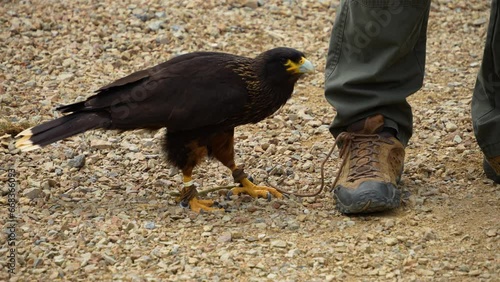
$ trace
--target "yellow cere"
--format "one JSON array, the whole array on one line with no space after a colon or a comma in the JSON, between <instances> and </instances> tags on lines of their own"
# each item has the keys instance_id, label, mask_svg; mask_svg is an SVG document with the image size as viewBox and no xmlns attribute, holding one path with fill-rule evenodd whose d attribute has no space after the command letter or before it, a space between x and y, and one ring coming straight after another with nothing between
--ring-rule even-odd
<instances>
[{"instance_id":1,"label":"yellow cere","mask_svg":"<svg viewBox=\"0 0 500 282\"><path fill-rule=\"evenodd\" d=\"M299 73L299 67L307 61L304 57L301 57L301 58L298 63L295 62L289 59L287 61L284 65L287 67L287 71L290 72L295 73Z\"/></svg>"}]
</instances>

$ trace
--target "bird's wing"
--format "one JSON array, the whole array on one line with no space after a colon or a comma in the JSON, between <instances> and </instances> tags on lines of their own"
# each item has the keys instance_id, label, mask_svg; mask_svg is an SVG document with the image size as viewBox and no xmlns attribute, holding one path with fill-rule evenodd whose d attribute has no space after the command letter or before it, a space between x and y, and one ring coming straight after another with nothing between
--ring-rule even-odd
<instances>
[{"instance_id":1,"label":"bird's wing","mask_svg":"<svg viewBox=\"0 0 500 282\"><path fill-rule=\"evenodd\" d=\"M59 108L64 112L107 110L111 114L112 122L111 127L119 129L152 128L166 127L171 131L189 130L223 123L230 117L241 111L248 99L246 85L242 78L226 65L226 56L218 53L194 53L184 58L180 56L155 67L132 74L100 89L96 95L90 97L85 101Z\"/></svg>"},{"instance_id":2,"label":"bird's wing","mask_svg":"<svg viewBox=\"0 0 500 282\"><path fill-rule=\"evenodd\" d=\"M180 62L184 62L188 61L192 59L198 59L201 57L206 57L217 56L221 53L213 52L194 52L175 57L163 63L157 65L153 67L143 70L135 72L125 77L119 79L97 90L96 92L102 92L116 87L123 86L128 84L135 83L152 76L160 70L171 67Z\"/></svg>"}]
</instances>

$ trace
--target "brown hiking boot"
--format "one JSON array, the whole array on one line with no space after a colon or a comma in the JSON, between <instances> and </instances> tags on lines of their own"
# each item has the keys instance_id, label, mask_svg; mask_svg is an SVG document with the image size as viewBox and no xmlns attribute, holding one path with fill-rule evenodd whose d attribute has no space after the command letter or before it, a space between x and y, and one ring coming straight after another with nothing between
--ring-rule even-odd
<instances>
[{"instance_id":1,"label":"brown hiking boot","mask_svg":"<svg viewBox=\"0 0 500 282\"><path fill-rule=\"evenodd\" d=\"M342 132L337 138L340 150L340 156L343 161L334 185L334 195L337 209L343 213L365 213L388 210L398 207L401 201L401 192L397 187L403 168L405 152L402 143L390 133L384 131L384 117L380 115L375 115L355 123L348 127L346 132Z\"/></svg>"},{"instance_id":2,"label":"brown hiking boot","mask_svg":"<svg viewBox=\"0 0 500 282\"><path fill-rule=\"evenodd\" d=\"M500 156L496 156L498 157L488 158L489 159L485 158L483 160L483 168L485 173L488 178L492 180L496 183L500 184Z\"/></svg>"}]
</instances>

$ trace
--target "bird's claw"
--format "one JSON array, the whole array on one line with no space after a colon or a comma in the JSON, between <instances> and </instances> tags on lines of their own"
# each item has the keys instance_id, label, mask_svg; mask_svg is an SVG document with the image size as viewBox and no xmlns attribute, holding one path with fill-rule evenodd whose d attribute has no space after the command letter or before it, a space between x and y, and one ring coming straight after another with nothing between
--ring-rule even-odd
<instances>
[{"instance_id":1,"label":"bird's claw","mask_svg":"<svg viewBox=\"0 0 500 282\"><path fill-rule=\"evenodd\" d=\"M259 197L268 199L269 202L273 196L277 198L282 198L284 194L282 194L275 189L273 188L262 186L251 186L249 187L237 187L232 189L228 192L226 196L228 200L233 195L238 195L244 193L249 195L254 198L258 198Z\"/></svg>"},{"instance_id":2,"label":"bird's claw","mask_svg":"<svg viewBox=\"0 0 500 282\"><path fill-rule=\"evenodd\" d=\"M179 206L183 208L189 208L189 202L187 202L183 200L184 201L180 201Z\"/></svg>"},{"instance_id":3,"label":"bird's claw","mask_svg":"<svg viewBox=\"0 0 500 282\"><path fill-rule=\"evenodd\" d=\"M231 196L233 196L233 191L231 190L229 190L226 195L226 200L231 200ZM272 197L272 195L268 190L266 196L266 197L268 201L271 201ZM246 193L244 192L237 192L240 193Z\"/></svg>"},{"instance_id":4,"label":"bird's claw","mask_svg":"<svg viewBox=\"0 0 500 282\"><path fill-rule=\"evenodd\" d=\"M232 190L229 190L226 194L226 200L231 200L231 197L233 194Z\"/></svg>"},{"instance_id":5,"label":"bird's claw","mask_svg":"<svg viewBox=\"0 0 500 282\"><path fill-rule=\"evenodd\" d=\"M184 208L190 208L192 211L200 213L204 212L223 211L224 211L224 209L219 203L212 200L207 200L199 199L195 197L188 201L190 202L182 201L180 202L180 206Z\"/></svg>"}]
</instances>

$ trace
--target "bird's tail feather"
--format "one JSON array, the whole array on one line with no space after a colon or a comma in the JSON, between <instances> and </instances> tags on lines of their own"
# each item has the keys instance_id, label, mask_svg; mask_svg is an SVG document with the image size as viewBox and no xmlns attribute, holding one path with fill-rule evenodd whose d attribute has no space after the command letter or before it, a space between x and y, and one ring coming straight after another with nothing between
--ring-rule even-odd
<instances>
[{"instance_id":1,"label":"bird's tail feather","mask_svg":"<svg viewBox=\"0 0 500 282\"><path fill-rule=\"evenodd\" d=\"M18 134L16 137L20 138L14 145L22 151L29 151L34 150L63 139L91 129L107 127L110 123L110 118L106 114L95 112L77 112L27 129Z\"/></svg>"},{"instance_id":2,"label":"bird's tail feather","mask_svg":"<svg viewBox=\"0 0 500 282\"><path fill-rule=\"evenodd\" d=\"M58 107L57 110L63 113L67 113L80 111L84 109L85 107L85 102L87 101L83 101L81 102L75 103Z\"/></svg>"}]
</instances>

